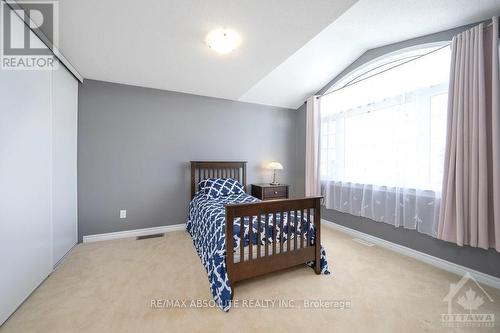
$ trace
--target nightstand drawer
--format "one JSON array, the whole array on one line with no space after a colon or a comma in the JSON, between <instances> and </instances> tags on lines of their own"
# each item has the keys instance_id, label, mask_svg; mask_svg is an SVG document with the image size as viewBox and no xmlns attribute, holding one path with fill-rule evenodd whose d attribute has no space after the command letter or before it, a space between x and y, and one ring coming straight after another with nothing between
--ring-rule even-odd
<instances>
[{"instance_id":1,"label":"nightstand drawer","mask_svg":"<svg viewBox=\"0 0 500 333\"><path fill-rule=\"evenodd\" d=\"M287 188L282 186L278 186L276 187L272 187L264 188L264 197L265 199L278 198L286 198L287 196Z\"/></svg>"},{"instance_id":2,"label":"nightstand drawer","mask_svg":"<svg viewBox=\"0 0 500 333\"><path fill-rule=\"evenodd\" d=\"M287 199L289 194L289 189L288 185L282 184L278 185L262 184L252 184L251 189L252 196L262 200L268 200Z\"/></svg>"}]
</instances>

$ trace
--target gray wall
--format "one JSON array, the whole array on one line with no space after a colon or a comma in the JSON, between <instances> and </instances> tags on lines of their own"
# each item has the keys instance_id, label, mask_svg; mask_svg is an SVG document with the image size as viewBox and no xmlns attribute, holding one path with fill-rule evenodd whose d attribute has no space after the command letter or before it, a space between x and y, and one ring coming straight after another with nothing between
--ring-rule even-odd
<instances>
[{"instance_id":1,"label":"gray wall","mask_svg":"<svg viewBox=\"0 0 500 333\"><path fill-rule=\"evenodd\" d=\"M325 219L342 225L425 253L495 276L500 277L500 254L494 250L487 250L469 247L461 247L425 235L412 230L397 228L387 224L376 222L367 218L359 217L333 210L322 209L322 215ZM382 55L408 47L428 43L450 40L453 36L474 25L465 26L381 47L367 51L317 93L321 95L345 75L360 66ZM295 192L304 194L305 165L305 140L306 108L304 103L298 110L296 116L297 136L296 167L297 175Z\"/></svg>"},{"instance_id":2,"label":"gray wall","mask_svg":"<svg viewBox=\"0 0 500 333\"><path fill-rule=\"evenodd\" d=\"M296 111L292 110L138 87L90 80L85 80L79 90L78 147L78 183L79 241L85 235L176 224L185 222L190 195L189 160L248 160L248 183L269 181L273 174L264 168L267 161L278 160L284 165L284 170L278 174L280 182L291 184L292 196L294 192ZM127 209L127 219L119 219L119 209Z\"/></svg>"},{"instance_id":3,"label":"gray wall","mask_svg":"<svg viewBox=\"0 0 500 333\"><path fill-rule=\"evenodd\" d=\"M487 250L465 246L466 247L460 247L455 244L443 241L409 229L397 228L391 225L380 222L376 222L367 218L360 217L349 214L322 208L322 218L352 229L357 230L394 243L456 263L500 278L500 254L493 249Z\"/></svg>"}]
</instances>

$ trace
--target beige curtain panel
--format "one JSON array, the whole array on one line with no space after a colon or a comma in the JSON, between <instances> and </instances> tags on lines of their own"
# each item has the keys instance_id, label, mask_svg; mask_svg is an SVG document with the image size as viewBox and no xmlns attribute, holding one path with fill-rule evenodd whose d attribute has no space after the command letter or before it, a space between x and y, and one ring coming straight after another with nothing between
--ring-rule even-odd
<instances>
[{"instance_id":1,"label":"beige curtain panel","mask_svg":"<svg viewBox=\"0 0 500 333\"><path fill-rule=\"evenodd\" d=\"M306 118L306 139L305 184L305 196L317 196L321 195L320 174L320 159L319 155L320 151L320 102L317 96L312 96L307 99L306 111L307 113Z\"/></svg>"},{"instance_id":2,"label":"beige curtain panel","mask_svg":"<svg viewBox=\"0 0 500 333\"><path fill-rule=\"evenodd\" d=\"M485 249L494 248L500 252L500 106L499 55L498 46L499 32L498 19L496 16L491 24L483 23L454 37L452 41L452 53L449 89L447 136L442 197L438 230L438 238L463 246L468 245Z\"/></svg>"}]
</instances>

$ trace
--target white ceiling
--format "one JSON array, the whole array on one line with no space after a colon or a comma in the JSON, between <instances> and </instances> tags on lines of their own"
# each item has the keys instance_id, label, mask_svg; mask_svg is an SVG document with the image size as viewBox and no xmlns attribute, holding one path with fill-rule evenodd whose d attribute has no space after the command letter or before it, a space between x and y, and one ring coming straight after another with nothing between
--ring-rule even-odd
<instances>
[{"instance_id":1,"label":"white ceiling","mask_svg":"<svg viewBox=\"0 0 500 333\"><path fill-rule=\"evenodd\" d=\"M60 0L59 5L60 30L59 48L65 56L85 78L101 80L236 100L286 59L349 8L356 0L338 0L334 1L316 0L153 0ZM204 41L208 31L221 26L237 30L242 35L242 45L230 55L219 55L208 48Z\"/></svg>"},{"instance_id":2,"label":"white ceiling","mask_svg":"<svg viewBox=\"0 0 500 333\"><path fill-rule=\"evenodd\" d=\"M142 0L60 0L60 30L59 49L85 78L107 81L292 108L298 108L307 96L316 92L368 49L482 20L500 14L500 0L359 0L335 0L255 0L251 1L235 0ZM242 35L243 43L235 52L224 56L214 53L204 43L205 36L212 28L227 27L236 30Z\"/></svg>"}]
</instances>

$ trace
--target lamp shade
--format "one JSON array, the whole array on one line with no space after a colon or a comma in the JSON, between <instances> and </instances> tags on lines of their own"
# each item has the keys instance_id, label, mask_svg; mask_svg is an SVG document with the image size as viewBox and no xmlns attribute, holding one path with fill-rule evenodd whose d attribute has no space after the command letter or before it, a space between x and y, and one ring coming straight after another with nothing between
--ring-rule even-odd
<instances>
[{"instance_id":1,"label":"lamp shade","mask_svg":"<svg viewBox=\"0 0 500 333\"><path fill-rule=\"evenodd\" d=\"M275 170L282 170L283 168L282 164L278 162L274 161L270 163L269 164L268 168Z\"/></svg>"}]
</instances>

